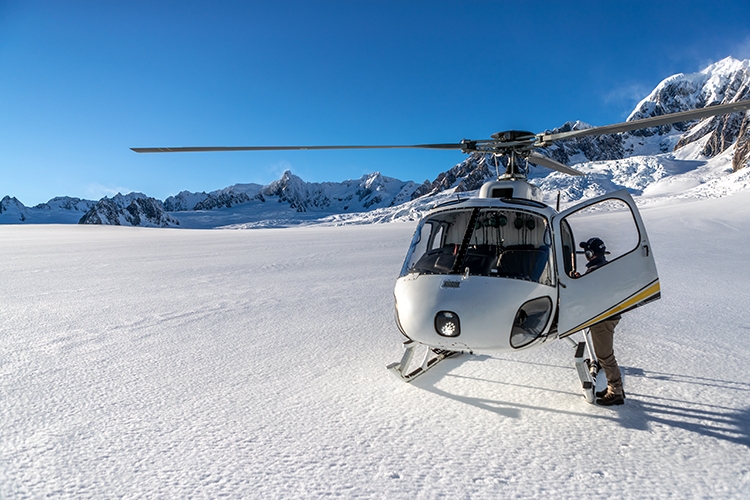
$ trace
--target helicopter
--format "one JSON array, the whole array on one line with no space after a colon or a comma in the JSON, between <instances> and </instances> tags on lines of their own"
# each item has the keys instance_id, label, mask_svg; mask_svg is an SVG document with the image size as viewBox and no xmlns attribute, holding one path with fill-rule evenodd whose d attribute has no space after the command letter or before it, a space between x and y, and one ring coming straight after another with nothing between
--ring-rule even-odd
<instances>
[{"instance_id":1,"label":"helicopter","mask_svg":"<svg viewBox=\"0 0 750 500\"><path fill-rule=\"evenodd\" d=\"M610 125L556 133L512 130L491 134L490 139L461 141L457 143L403 145L275 146L235 146L130 148L137 153L349 149L384 149L415 148L453 150L494 155L496 167L503 160L506 171L483 185L476 197L452 200L434 207L418 222L394 289L396 325L405 338L402 360L387 365L388 370L408 383L444 360L464 353L493 355L532 348L553 340L566 339L575 347L574 364L587 402L594 403L599 365L588 328L597 323L655 301L662 296L652 247L638 208L626 188L584 201L561 211L544 203L541 190L528 181L528 163L577 177L585 174L536 151L560 140L630 131L750 109L750 99ZM590 273L583 273L585 259L576 242L584 242L593 236L605 241L609 262ZM574 341L571 336L580 332L584 340Z\"/></svg>"}]
</instances>

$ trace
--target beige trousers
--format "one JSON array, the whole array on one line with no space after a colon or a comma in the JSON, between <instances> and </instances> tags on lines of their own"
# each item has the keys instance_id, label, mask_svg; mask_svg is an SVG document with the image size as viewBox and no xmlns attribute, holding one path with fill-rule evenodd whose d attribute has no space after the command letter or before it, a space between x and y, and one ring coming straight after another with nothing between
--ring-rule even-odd
<instances>
[{"instance_id":1,"label":"beige trousers","mask_svg":"<svg viewBox=\"0 0 750 500\"><path fill-rule=\"evenodd\" d=\"M599 362L606 375L608 382L614 389L622 389L622 380L620 371L613 350L613 339L616 325L619 323L619 319L611 319L603 321L590 327L590 329L593 345Z\"/></svg>"}]
</instances>

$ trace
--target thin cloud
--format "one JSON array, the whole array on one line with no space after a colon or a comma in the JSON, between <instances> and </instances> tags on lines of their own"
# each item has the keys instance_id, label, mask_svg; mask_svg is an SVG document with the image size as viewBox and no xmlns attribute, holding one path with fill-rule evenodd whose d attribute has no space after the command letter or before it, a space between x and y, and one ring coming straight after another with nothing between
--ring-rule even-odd
<instances>
[{"instance_id":1,"label":"thin cloud","mask_svg":"<svg viewBox=\"0 0 750 500\"><path fill-rule=\"evenodd\" d=\"M85 190L87 199L99 200L106 196L111 197L119 193L127 194L133 191L125 187L107 186L95 183L86 186Z\"/></svg>"},{"instance_id":2,"label":"thin cloud","mask_svg":"<svg viewBox=\"0 0 750 500\"><path fill-rule=\"evenodd\" d=\"M267 170L277 179L281 177L287 170L291 171L292 167L291 163L285 160L282 160L270 166Z\"/></svg>"},{"instance_id":3,"label":"thin cloud","mask_svg":"<svg viewBox=\"0 0 750 500\"><path fill-rule=\"evenodd\" d=\"M744 60L745 59L750 59L750 36L747 37L734 48L731 55L735 58Z\"/></svg>"},{"instance_id":4,"label":"thin cloud","mask_svg":"<svg viewBox=\"0 0 750 500\"><path fill-rule=\"evenodd\" d=\"M638 103L648 95L654 88L640 83L629 83L613 88L603 95L603 100L604 104L615 109L624 116L629 115Z\"/></svg>"}]
</instances>

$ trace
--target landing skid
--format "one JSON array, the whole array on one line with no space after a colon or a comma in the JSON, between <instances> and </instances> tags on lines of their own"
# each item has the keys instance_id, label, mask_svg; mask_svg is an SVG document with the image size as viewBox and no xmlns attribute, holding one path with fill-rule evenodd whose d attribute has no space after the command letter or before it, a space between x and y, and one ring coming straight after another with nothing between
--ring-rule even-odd
<instances>
[{"instance_id":1,"label":"landing skid","mask_svg":"<svg viewBox=\"0 0 750 500\"><path fill-rule=\"evenodd\" d=\"M589 335L588 329L583 331L584 340L576 344L575 358L575 366L581 382L585 398L587 402L593 404L596 398L595 394L596 390L596 379L600 368ZM570 339L574 344L575 342ZM587 353L589 357L586 357Z\"/></svg>"},{"instance_id":2,"label":"landing skid","mask_svg":"<svg viewBox=\"0 0 750 500\"><path fill-rule=\"evenodd\" d=\"M421 364L415 366L412 362L416 349L420 344L410 340L404 343L405 351L401 361L392 363L387 366L388 370L400 379L406 382L410 382L438 364L442 360L459 355L461 351L451 351L433 348L424 346L425 352Z\"/></svg>"}]
</instances>

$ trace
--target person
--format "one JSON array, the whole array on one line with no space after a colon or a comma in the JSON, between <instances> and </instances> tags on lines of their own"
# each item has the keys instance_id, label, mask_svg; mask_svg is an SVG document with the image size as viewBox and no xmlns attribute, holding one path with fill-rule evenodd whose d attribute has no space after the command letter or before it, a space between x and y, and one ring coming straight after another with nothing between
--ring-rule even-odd
<instances>
[{"instance_id":1,"label":"person","mask_svg":"<svg viewBox=\"0 0 750 500\"><path fill-rule=\"evenodd\" d=\"M596 392L596 403L603 406L624 405L625 394L623 388L622 377L614 353L613 344L615 329L621 318L619 314L591 326L590 331L595 352L601 367L605 372L608 383L606 390ZM599 238L593 237L585 242L581 242L580 246L584 251L587 261L585 275L607 264L605 243Z\"/></svg>"}]
</instances>

